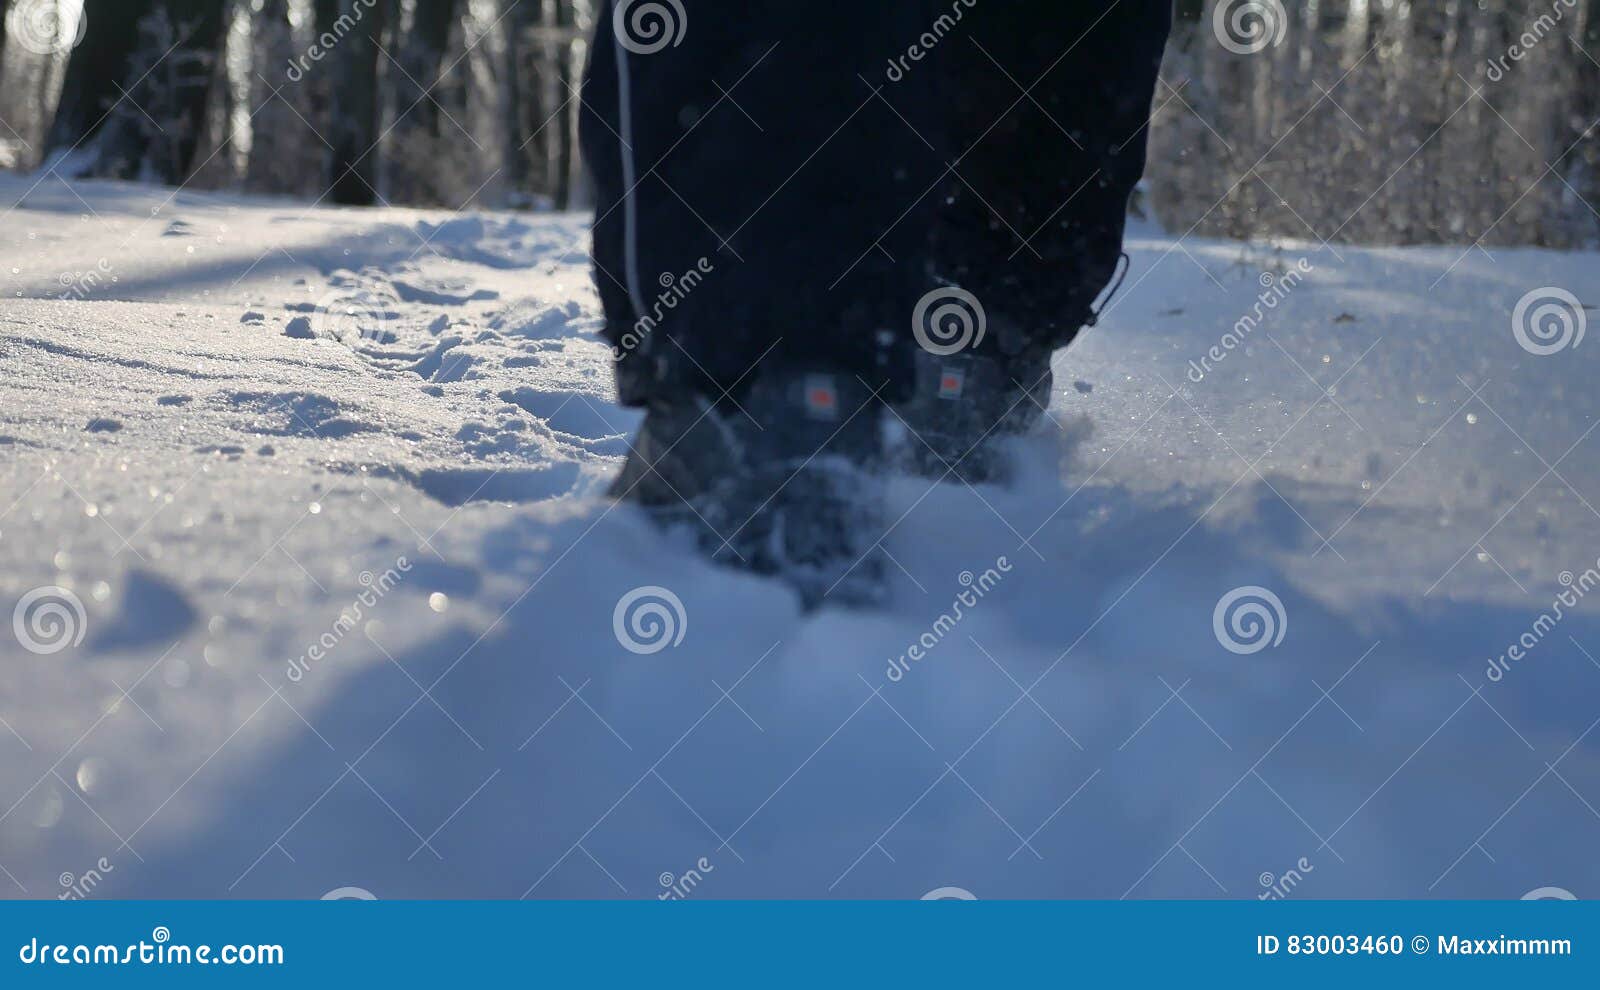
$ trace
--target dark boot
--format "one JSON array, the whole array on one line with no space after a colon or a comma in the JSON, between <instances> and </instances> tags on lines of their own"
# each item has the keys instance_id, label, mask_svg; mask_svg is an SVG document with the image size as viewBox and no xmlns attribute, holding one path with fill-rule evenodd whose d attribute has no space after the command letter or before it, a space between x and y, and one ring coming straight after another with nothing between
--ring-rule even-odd
<instances>
[{"instance_id":1,"label":"dark boot","mask_svg":"<svg viewBox=\"0 0 1600 990\"><path fill-rule=\"evenodd\" d=\"M881 406L874 393L855 377L831 373L776 370L762 373L743 395L716 403L701 395L651 403L632 452L612 491L613 497L641 505L664 524L692 526L702 547L714 560L783 578L799 591L808 609L828 601L865 605L882 599L882 564L876 543L882 537Z\"/></svg>"},{"instance_id":2,"label":"dark boot","mask_svg":"<svg viewBox=\"0 0 1600 990\"><path fill-rule=\"evenodd\" d=\"M997 352L967 352L944 356L918 351L916 383L912 398L895 410L910 435L899 447L897 460L916 473L936 478L952 475L971 484L1007 481L1012 473L1004 442L1007 438L1031 431L1042 419L1050 401L1053 385L1049 349L1029 346L1011 357Z\"/></svg>"}]
</instances>

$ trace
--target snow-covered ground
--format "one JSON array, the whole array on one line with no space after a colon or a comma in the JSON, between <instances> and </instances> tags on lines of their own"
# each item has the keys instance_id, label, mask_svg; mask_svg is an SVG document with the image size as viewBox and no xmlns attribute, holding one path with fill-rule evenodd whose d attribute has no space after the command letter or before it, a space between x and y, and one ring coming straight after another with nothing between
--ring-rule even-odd
<instances>
[{"instance_id":1,"label":"snow-covered ground","mask_svg":"<svg viewBox=\"0 0 1600 990\"><path fill-rule=\"evenodd\" d=\"M1544 622L1557 593L1587 591L1600 553L1597 345L1534 356L1512 332L1519 299L1549 285L1600 302L1600 257L1535 251L1239 246L1134 229L1129 283L1099 326L1059 359L1050 428L1018 443L1026 471L1011 490L897 479L885 547L897 564L889 609L804 614L784 586L712 567L600 493L638 416L614 406L585 259L584 218L343 211L110 184L0 178L0 889L9 896L317 897L341 887L393 897L888 897L959 887L979 897L1406 896L1514 898L1541 886L1600 893L1600 593ZM1270 591L1268 640L1225 648L1218 603L1249 587ZM643 587L665 604L665 640L635 631L617 607ZM1275 299L1242 348L1222 339L1264 296ZM1536 644L1491 680L1490 662L1524 637Z\"/></svg>"}]
</instances>

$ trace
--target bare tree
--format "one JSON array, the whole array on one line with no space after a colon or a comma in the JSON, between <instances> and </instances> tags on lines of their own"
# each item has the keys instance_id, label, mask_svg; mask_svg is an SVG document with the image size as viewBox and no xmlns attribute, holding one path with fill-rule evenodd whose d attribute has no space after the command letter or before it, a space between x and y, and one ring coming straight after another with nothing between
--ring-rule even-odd
<instances>
[{"instance_id":1,"label":"bare tree","mask_svg":"<svg viewBox=\"0 0 1600 990\"><path fill-rule=\"evenodd\" d=\"M313 74L316 67L303 53L307 46L296 34L290 20L288 0L263 0L252 21L253 68L250 80L250 150L244 178L246 188L272 193L317 195L326 145L316 122L315 93L322 79Z\"/></svg>"},{"instance_id":2,"label":"bare tree","mask_svg":"<svg viewBox=\"0 0 1600 990\"><path fill-rule=\"evenodd\" d=\"M452 176L440 175L450 160L449 140L459 137L457 118L441 105L449 88L443 78L447 59L456 38L461 6L458 0L415 0L406 19L396 19L391 31L389 99L393 117L386 140L384 180L385 194L411 202L447 205Z\"/></svg>"},{"instance_id":3,"label":"bare tree","mask_svg":"<svg viewBox=\"0 0 1600 990\"><path fill-rule=\"evenodd\" d=\"M1576 78L1579 101L1576 111L1570 151L1564 164L1571 184L1580 199L1580 206L1590 221L1588 242L1589 246L1600 246L1600 0L1589 0L1584 10L1581 28L1573 42L1578 51Z\"/></svg>"},{"instance_id":4,"label":"bare tree","mask_svg":"<svg viewBox=\"0 0 1600 990\"><path fill-rule=\"evenodd\" d=\"M1595 56L1600 0L1315 0L1280 7L1285 17L1249 44L1221 45L1222 16L1242 8L1225 0L1182 0L1155 121L1148 184L1158 215L1172 228L1235 238L1274 236L1388 243L1472 242L1536 244L1562 248L1595 244L1600 219L1592 208L1600 110L1600 67Z\"/></svg>"},{"instance_id":5,"label":"bare tree","mask_svg":"<svg viewBox=\"0 0 1600 990\"><path fill-rule=\"evenodd\" d=\"M7 38L7 21L10 12L11 0L0 0L0 75L4 70L4 54Z\"/></svg>"},{"instance_id":6,"label":"bare tree","mask_svg":"<svg viewBox=\"0 0 1600 990\"><path fill-rule=\"evenodd\" d=\"M84 39L71 55L47 146L53 151L85 147L92 138L95 155L84 172L129 178L143 176L175 184L188 179L204 132L215 65L224 40L226 0L89 0L84 7Z\"/></svg>"},{"instance_id":7,"label":"bare tree","mask_svg":"<svg viewBox=\"0 0 1600 990\"><path fill-rule=\"evenodd\" d=\"M155 0L86 0L82 15L85 19L84 38L70 57L61 94L46 144L47 153L79 148L98 130L121 95L120 86L127 81L126 70L137 46L139 22L155 9Z\"/></svg>"},{"instance_id":8,"label":"bare tree","mask_svg":"<svg viewBox=\"0 0 1600 990\"><path fill-rule=\"evenodd\" d=\"M328 28L339 39L337 53L337 82L331 108L329 138L332 144L328 174L329 198L335 203L347 205L373 205L377 200L377 164L379 152L379 50L390 13L390 0L342 0L339 15Z\"/></svg>"}]
</instances>

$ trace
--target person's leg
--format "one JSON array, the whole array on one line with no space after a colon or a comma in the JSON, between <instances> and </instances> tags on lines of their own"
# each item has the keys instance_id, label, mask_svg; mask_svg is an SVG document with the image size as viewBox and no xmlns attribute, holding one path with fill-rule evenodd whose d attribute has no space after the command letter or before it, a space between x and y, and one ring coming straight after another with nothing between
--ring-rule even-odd
<instances>
[{"instance_id":1,"label":"person's leg","mask_svg":"<svg viewBox=\"0 0 1600 990\"><path fill-rule=\"evenodd\" d=\"M720 557L759 570L785 572L813 601L849 575L865 576L876 497L862 467L879 458L881 404L908 389L912 364L906 320L926 273L926 225L894 225L940 172L937 156L873 90L885 59L922 29L918 3L822 6L770 0L723 6L617 1L604 6L583 97L583 145L599 191L593 256L623 403L646 407L646 419L612 493L701 529L702 541Z\"/></svg>"},{"instance_id":2,"label":"person's leg","mask_svg":"<svg viewBox=\"0 0 1600 990\"><path fill-rule=\"evenodd\" d=\"M968 441L987 436L1048 369L1048 351L1071 340L1116 266L1128 194L1143 168L1145 119L1168 26L1165 0L1121 0L1104 13L1037 0L918 0L894 4L800 5L784 0L751 0L734 12L664 0L618 0L605 4L583 96L583 145L598 187L593 256L623 403L647 407L647 419L613 493L655 507L685 508L710 530L714 548L760 568L784 566L745 558L740 546L765 554L769 536L844 530L845 505L862 499L815 470L841 459L858 465L876 456L878 403L914 397L905 414L923 439L950 446L936 461L963 460ZM979 297L991 325L955 389L918 319L949 317L938 290L954 284ZM850 558L859 548L841 531L835 547L782 547L790 555Z\"/></svg>"},{"instance_id":3,"label":"person's leg","mask_svg":"<svg viewBox=\"0 0 1600 990\"><path fill-rule=\"evenodd\" d=\"M950 185L950 202L940 213L936 234L939 273L982 299L1001 330L1012 324L1026 337L1065 347L1092 315L1092 304L1109 283L1119 262L1128 200L1145 167L1149 114L1170 23L1171 0L1120 0L1115 4L1063 4L1047 0L1014 0L1008 4L984 6L970 15L970 38L954 47L948 93L958 176Z\"/></svg>"},{"instance_id":4,"label":"person's leg","mask_svg":"<svg viewBox=\"0 0 1600 990\"><path fill-rule=\"evenodd\" d=\"M1170 23L1170 0L1123 0L1110 6L1025 0L993 5L976 0L934 56L942 86L943 134L954 167L933 225L934 270L942 280L972 294L985 313L983 342L956 355L920 354L919 389L906 414L931 443L919 465L938 474L952 464L971 479L995 472L990 440L1038 421L1051 393L1050 356L1096 318L1093 306L1119 269L1128 198L1144 170L1150 107ZM952 395L951 381L959 382L959 399Z\"/></svg>"},{"instance_id":5,"label":"person's leg","mask_svg":"<svg viewBox=\"0 0 1600 990\"><path fill-rule=\"evenodd\" d=\"M939 173L938 156L873 95L887 58L923 31L928 0L889 4L798 4L788 0L753 0L735 5L614 0L603 5L584 92L581 138L598 190L594 253L596 279L607 309L607 336L617 349L622 401L640 406L659 390L676 391L684 381L718 397L767 365L827 366L881 385L907 373L903 333L889 347L879 331L901 328L922 284L926 243L894 222ZM651 12L667 11L670 27ZM667 31L676 44L648 30ZM893 242L875 246L886 231Z\"/></svg>"}]
</instances>

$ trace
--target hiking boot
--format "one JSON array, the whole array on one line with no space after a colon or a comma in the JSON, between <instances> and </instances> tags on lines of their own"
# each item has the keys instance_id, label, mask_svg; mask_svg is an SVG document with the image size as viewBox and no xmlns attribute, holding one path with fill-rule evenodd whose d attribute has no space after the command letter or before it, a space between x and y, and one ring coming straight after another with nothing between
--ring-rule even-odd
<instances>
[{"instance_id":1,"label":"hiking boot","mask_svg":"<svg viewBox=\"0 0 1600 990\"><path fill-rule=\"evenodd\" d=\"M882 600L883 566L876 542L882 536L881 406L873 392L855 377L824 371L771 371L762 373L741 397L716 402L697 394L650 404L633 450L611 491L612 497L640 505L665 525L686 525L695 530L700 547L715 561L782 578L798 590L808 610L827 600L848 604L871 604Z\"/></svg>"},{"instance_id":2,"label":"hiking boot","mask_svg":"<svg viewBox=\"0 0 1600 990\"><path fill-rule=\"evenodd\" d=\"M915 473L937 478L952 474L970 484L1007 481L1013 475L1003 440L1031 431L1042 419L1050 400L1053 384L1049 349L1033 346L1014 356L971 352L940 356L921 349L916 354L916 378L912 396L895 410L909 433L897 459Z\"/></svg>"}]
</instances>

